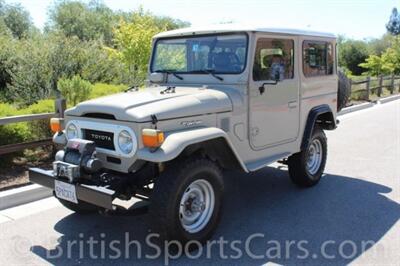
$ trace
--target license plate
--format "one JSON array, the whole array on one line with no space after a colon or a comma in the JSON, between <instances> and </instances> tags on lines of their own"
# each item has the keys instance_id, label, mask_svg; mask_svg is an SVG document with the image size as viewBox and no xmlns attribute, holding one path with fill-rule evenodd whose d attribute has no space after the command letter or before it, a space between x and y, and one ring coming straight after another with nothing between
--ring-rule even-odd
<instances>
[{"instance_id":1,"label":"license plate","mask_svg":"<svg viewBox=\"0 0 400 266\"><path fill-rule=\"evenodd\" d=\"M56 180L55 181L55 193L57 198L63 199L77 204L78 202L76 195L76 190L74 185L63 182Z\"/></svg>"}]
</instances>

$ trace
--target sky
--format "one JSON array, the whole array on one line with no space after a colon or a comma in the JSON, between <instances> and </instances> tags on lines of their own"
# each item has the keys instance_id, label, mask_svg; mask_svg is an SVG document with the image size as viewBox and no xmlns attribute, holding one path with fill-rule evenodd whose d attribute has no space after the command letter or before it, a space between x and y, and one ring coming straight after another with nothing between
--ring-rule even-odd
<instances>
[{"instance_id":1,"label":"sky","mask_svg":"<svg viewBox=\"0 0 400 266\"><path fill-rule=\"evenodd\" d=\"M157 15L169 16L189 22L194 26L200 26L225 22L243 23L247 25L253 25L264 27L293 28L325 31L344 35L350 38L360 39L381 37L386 31L385 26L389 19L393 7L400 7L400 0L239 0L141 0L102 0L105 4L115 11L119 9L125 11L134 10L141 6L145 9ZM46 21L48 8L53 4L55 0L6 0L7 3L19 3L29 11L36 26L42 29Z\"/></svg>"}]
</instances>

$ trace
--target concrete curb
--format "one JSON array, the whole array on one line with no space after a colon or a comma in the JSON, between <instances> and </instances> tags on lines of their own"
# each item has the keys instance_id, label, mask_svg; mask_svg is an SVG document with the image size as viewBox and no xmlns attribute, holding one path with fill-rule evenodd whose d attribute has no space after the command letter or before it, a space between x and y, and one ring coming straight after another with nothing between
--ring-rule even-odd
<instances>
[{"instance_id":1,"label":"concrete curb","mask_svg":"<svg viewBox=\"0 0 400 266\"><path fill-rule=\"evenodd\" d=\"M395 100L399 100L400 98L400 93L399 95L389 96L378 100L373 102L369 102L353 106L347 107L341 110L338 114L338 116L344 115L345 114L370 108L378 104L382 104L390 102Z\"/></svg>"},{"instance_id":2,"label":"concrete curb","mask_svg":"<svg viewBox=\"0 0 400 266\"><path fill-rule=\"evenodd\" d=\"M378 99L378 103L382 103L381 104L389 102L400 99L400 94L398 95L396 95L383 98L379 100Z\"/></svg>"},{"instance_id":3,"label":"concrete curb","mask_svg":"<svg viewBox=\"0 0 400 266\"><path fill-rule=\"evenodd\" d=\"M372 102L368 102L366 103L365 103L353 106L347 107L341 110L338 114L339 116L342 115L353 112L357 111L362 110L373 107L376 104Z\"/></svg>"},{"instance_id":4,"label":"concrete curb","mask_svg":"<svg viewBox=\"0 0 400 266\"><path fill-rule=\"evenodd\" d=\"M34 185L30 185L1 192L0 193L0 210L8 209L9 208L28 203L49 197L53 195L51 190L36 184L32 184Z\"/></svg>"}]
</instances>

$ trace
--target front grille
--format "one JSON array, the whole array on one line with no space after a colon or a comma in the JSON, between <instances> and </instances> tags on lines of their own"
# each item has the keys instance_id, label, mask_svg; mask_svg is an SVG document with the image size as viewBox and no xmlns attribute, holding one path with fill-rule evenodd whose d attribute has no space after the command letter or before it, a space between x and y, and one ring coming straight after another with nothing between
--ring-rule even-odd
<instances>
[{"instance_id":1,"label":"front grille","mask_svg":"<svg viewBox=\"0 0 400 266\"><path fill-rule=\"evenodd\" d=\"M87 129L83 129L83 138L87 140L89 140L95 142L96 146L97 147L106 149L111 150L115 150L114 141L114 133Z\"/></svg>"}]
</instances>

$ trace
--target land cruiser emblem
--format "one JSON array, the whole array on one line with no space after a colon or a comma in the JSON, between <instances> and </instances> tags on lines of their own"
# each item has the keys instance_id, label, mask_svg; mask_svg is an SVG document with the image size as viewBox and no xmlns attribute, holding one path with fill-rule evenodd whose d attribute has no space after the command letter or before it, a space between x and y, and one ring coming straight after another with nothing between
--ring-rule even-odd
<instances>
[{"instance_id":1,"label":"land cruiser emblem","mask_svg":"<svg viewBox=\"0 0 400 266\"><path fill-rule=\"evenodd\" d=\"M181 122L181 126L182 125L186 127L188 127L198 125L202 123L202 120L196 120L192 121L185 121Z\"/></svg>"}]
</instances>

